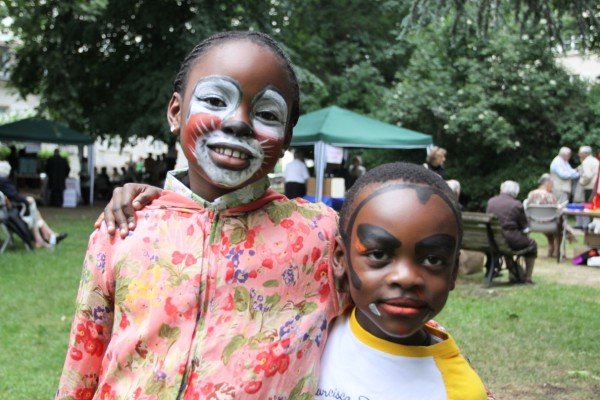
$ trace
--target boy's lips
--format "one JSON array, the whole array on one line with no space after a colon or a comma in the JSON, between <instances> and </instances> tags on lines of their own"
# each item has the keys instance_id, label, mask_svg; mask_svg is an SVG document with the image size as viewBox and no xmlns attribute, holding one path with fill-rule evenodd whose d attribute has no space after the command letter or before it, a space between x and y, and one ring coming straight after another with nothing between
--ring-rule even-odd
<instances>
[{"instance_id":1,"label":"boy's lips","mask_svg":"<svg viewBox=\"0 0 600 400\"><path fill-rule=\"evenodd\" d=\"M397 298L393 299L389 299L378 302L377 308L389 315L396 316L401 316L408 317L415 316L424 312L428 309L427 305L428 304L420 300L408 298Z\"/></svg>"}]
</instances>

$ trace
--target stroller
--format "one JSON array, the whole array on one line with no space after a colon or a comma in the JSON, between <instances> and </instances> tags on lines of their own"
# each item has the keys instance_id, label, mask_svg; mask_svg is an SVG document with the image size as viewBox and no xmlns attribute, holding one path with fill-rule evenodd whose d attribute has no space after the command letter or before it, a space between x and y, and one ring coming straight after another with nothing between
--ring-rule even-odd
<instances>
[{"instance_id":1,"label":"stroller","mask_svg":"<svg viewBox=\"0 0 600 400\"><path fill-rule=\"evenodd\" d=\"M13 233L21 239L27 250L33 250L35 240L31 232L27 223L23 220L21 207L26 207L25 205L19 206L9 206L7 199L4 194L0 191L0 253L4 252L8 245L14 242L13 237Z\"/></svg>"}]
</instances>

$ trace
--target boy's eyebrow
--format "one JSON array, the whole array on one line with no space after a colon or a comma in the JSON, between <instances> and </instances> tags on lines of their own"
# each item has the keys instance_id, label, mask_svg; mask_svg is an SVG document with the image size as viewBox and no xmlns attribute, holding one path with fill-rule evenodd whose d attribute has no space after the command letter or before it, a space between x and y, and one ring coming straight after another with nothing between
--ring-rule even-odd
<instances>
[{"instance_id":1,"label":"boy's eyebrow","mask_svg":"<svg viewBox=\"0 0 600 400\"><path fill-rule=\"evenodd\" d=\"M445 250L449 250L453 251L456 246L456 239L454 236L447 234L437 234L425 238L421 240L415 244L415 250L430 249L440 248Z\"/></svg>"},{"instance_id":2,"label":"boy's eyebrow","mask_svg":"<svg viewBox=\"0 0 600 400\"><path fill-rule=\"evenodd\" d=\"M398 248L403 244L396 237L383 228L372 224L362 223L357 228L357 236L360 241L366 248L375 247L383 247L390 248L388 247Z\"/></svg>"}]
</instances>

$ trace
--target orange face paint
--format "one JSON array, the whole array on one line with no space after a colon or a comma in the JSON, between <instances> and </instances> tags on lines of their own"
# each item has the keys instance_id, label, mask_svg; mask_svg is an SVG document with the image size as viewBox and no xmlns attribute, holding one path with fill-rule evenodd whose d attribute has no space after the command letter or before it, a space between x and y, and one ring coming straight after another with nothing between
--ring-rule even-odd
<instances>
[{"instance_id":1,"label":"orange face paint","mask_svg":"<svg viewBox=\"0 0 600 400\"><path fill-rule=\"evenodd\" d=\"M367 251L367 250L366 246L362 243L358 237L355 238L354 244L355 250L359 253L363 253Z\"/></svg>"}]
</instances>

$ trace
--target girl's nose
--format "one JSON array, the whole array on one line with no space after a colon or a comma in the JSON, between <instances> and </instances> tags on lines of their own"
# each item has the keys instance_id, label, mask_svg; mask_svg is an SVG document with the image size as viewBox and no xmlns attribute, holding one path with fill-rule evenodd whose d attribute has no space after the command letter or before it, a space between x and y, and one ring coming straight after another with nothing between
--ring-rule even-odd
<instances>
[{"instance_id":1,"label":"girl's nose","mask_svg":"<svg viewBox=\"0 0 600 400\"><path fill-rule=\"evenodd\" d=\"M238 136L253 136L254 132L250 125L242 121L235 119L229 118L222 123L221 127L221 131L227 134Z\"/></svg>"}]
</instances>

